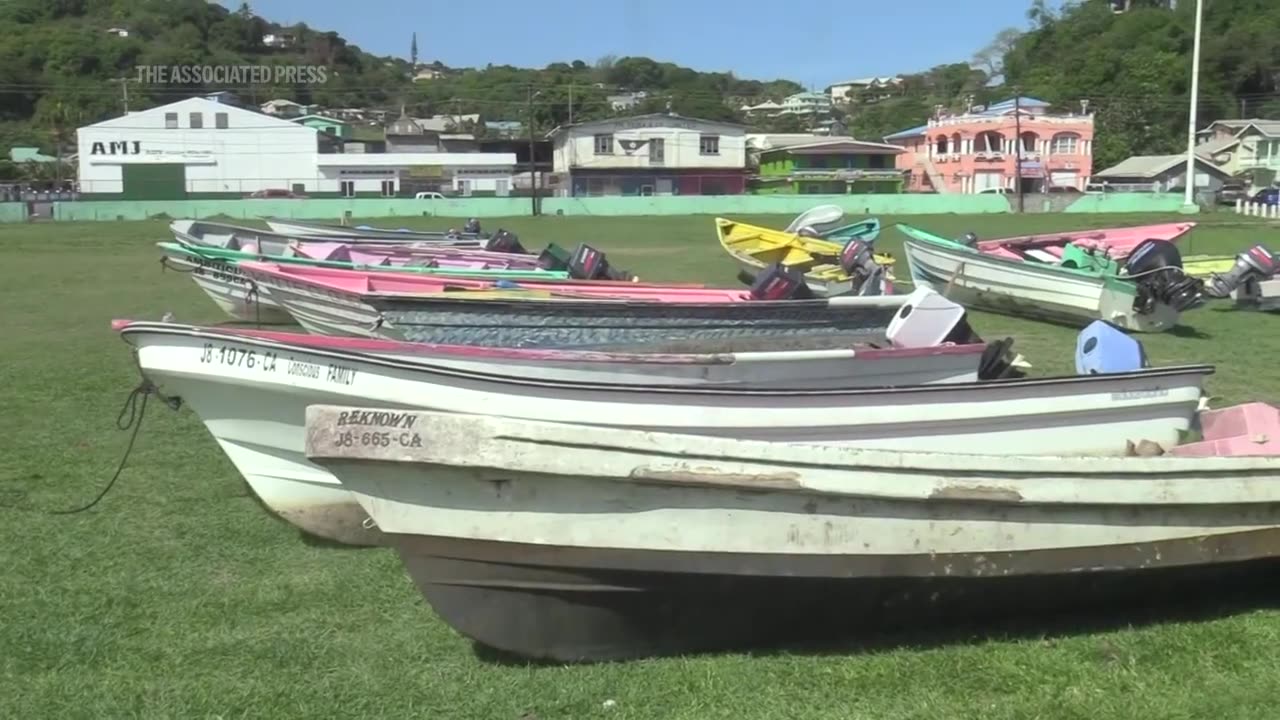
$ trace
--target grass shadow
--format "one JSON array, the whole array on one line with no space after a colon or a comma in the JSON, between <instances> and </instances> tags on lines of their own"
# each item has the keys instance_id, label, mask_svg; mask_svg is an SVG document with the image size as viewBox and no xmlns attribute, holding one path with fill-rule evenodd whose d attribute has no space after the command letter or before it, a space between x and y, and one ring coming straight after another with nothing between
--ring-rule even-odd
<instances>
[{"instance_id":1,"label":"grass shadow","mask_svg":"<svg viewBox=\"0 0 1280 720\"><path fill-rule=\"evenodd\" d=\"M1182 338L1203 339L1210 339L1214 336L1191 326L1179 324L1175 326L1168 331L1170 335Z\"/></svg>"}]
</instances>

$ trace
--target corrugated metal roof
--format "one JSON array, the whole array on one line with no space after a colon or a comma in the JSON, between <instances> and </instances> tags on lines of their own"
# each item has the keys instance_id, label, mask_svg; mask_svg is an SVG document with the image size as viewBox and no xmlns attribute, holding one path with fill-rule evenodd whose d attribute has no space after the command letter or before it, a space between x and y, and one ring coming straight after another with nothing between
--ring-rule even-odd
<instances>
[{"instance_id":1,"label":"corrugated metal roof","mask_svg":"<svg viewBox=\"0 0 1280 720\"><path fill-rule=\"evenodd\" d=\"M1093 174L1094 178L1125 177L1154 178L1181 164L1186 163L1186 157L1183 153L1174 155L1144 156L1133 156L1114 166ZM1205 158L1197 156L1198 166L1204 169L1215 171L1221 174L1226 174Z\"/></svg>"}]
</instances>

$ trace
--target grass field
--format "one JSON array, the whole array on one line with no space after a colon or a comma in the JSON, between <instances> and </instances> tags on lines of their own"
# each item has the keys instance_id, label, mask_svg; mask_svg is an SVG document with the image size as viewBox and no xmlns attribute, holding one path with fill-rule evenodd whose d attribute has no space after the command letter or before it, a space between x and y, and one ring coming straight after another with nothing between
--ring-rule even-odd
<instances>
[{"instance_id":1,"label":"grass field","mask_svg":"<svg viewBox=\"0 0 1280 720\"><path fill-rule=\"evenodd\" d=\"M6 406L0 416L0 609L0 718L417 717L435 719L692 718L1274 718L1280 686L1280 595L1257 597L1200 621L1176 620L1101 631L1051 624L1028 636L962 632L944 641L887 638L872 650L722 655L576 667L510 665L483 659L426 606L389 549L340 549L312 544L262 510L194 415L152 402L128 466L115 489L88 513L53 516L43 512L77 506L92 498L112 475L129 438L114 425L121 404L138 379L126 347L109 328L111 318L157 319L168 310L181 322L220 322L225 319L185 275L162 271L152 242L167 238L164 222L0 226L0 370ZM667 218L527 218L484 222L517 231L532 249L551 239L568 246L587 240L647 280L734 282L736 270L718 248L709 216ZM1154 365L1208 361L1219 368L1208 384L1218 405L1247 399L1280 400L1280 318L1212 307L1189 312L1177 332L1142 337ZM1072 372L1074 330L975 313L971 324L986 340L1011 335L1039 373ZM1155 222L1157 217L1077 216L916 217L908 222L949 235L974 230L981 238L1057 229ZM1234 253L1258 241L1280 250L1280 229L1209 215L1181 246L1184 254ZM897 232L886 230L879 245L901 256ZM781 227L790 218L741 218ZM387 224L433 227L427 219ZM1152 597L1157 613L1171 599Z\"/></svg>"}]
</instances>

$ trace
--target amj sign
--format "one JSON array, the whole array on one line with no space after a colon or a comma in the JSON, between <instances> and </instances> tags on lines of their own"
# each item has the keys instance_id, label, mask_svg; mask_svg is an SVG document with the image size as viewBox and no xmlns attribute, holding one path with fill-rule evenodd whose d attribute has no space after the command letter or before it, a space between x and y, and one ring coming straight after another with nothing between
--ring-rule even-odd
<instances>
[{"instance_id":1,"label":"amj sign","mask_svg":"<svg viewBox=\"0 0 1280 720\"><path fill-rule=\"evenodd\" d=\"M140 141L113 141L108 143L100 142L93 142L90 151L90 155L136 155L141 154Z\"/></svg>"}]
</instances>

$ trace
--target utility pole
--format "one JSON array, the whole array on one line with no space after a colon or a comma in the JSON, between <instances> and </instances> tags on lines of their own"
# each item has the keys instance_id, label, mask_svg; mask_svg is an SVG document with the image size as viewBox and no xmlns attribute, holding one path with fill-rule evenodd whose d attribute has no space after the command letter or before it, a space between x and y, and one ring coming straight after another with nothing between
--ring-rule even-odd
<instances>
[{"instance_id":1,"label":"utility pole","mask_svg":"<svg viewBox=\"0 0 1280 720\"><path fill-rule=\"evenodd\" d=\"M121 77L123 78L110 79L109 82L120 83L122 90L122 96L124 113L128 115L129 109L129 101L127 89L130 79L126 77Z\"/></svg>"},{"instance_id":2,"label":"utility pole","mask_svg":"<svg viewBox=\"0 0 1280 720\"><path fill-rule=\"evenodd\" d=\"M535 159L534 109L533 100L539 93L535 92L530 85L528 92L528 141L531 196L531 214L535 216L539 215L539 202L538 196L539 192Z\"/></svg>"},{"instance_id":3,"label":"utility pole","mask_svg":"<svg viewBox=\"0 0 1280 720\"><path fill-rule=\"evenodd\" d=\"M1197 0L1193 53L1188 132L1187 157L1186 161L1184 207L1194 205L1194 192L1196 173L1195 139L1197 116L1199 76L1200 69L1201 37L1203 6L1203 0Z\"/></svg>"},{"instance_id":4,"label":"utility pole","mask_svg":"<svg viewBox=\"0 0 1280 720\"><path fill-rule=\"evenodd\" d=\"M571 80L569 84L568 101L568 121L571 125L573 122L573 96L574 84Z\"/></svg>"},{"instance_id":5,"label":"utility pole","mask_svg":"<svg viewBox=\"0 0 1280 720\"><path fill-rule=\"evenodd\" d=\"M1019 213L1024 213L1024 197L1022 179L1022 146L1020 112L1020 87L1015 87L1014 107L1015 111L1015 148L1016 152L1015 169L1015 179Z\"/></svg>"}]
</instances>

